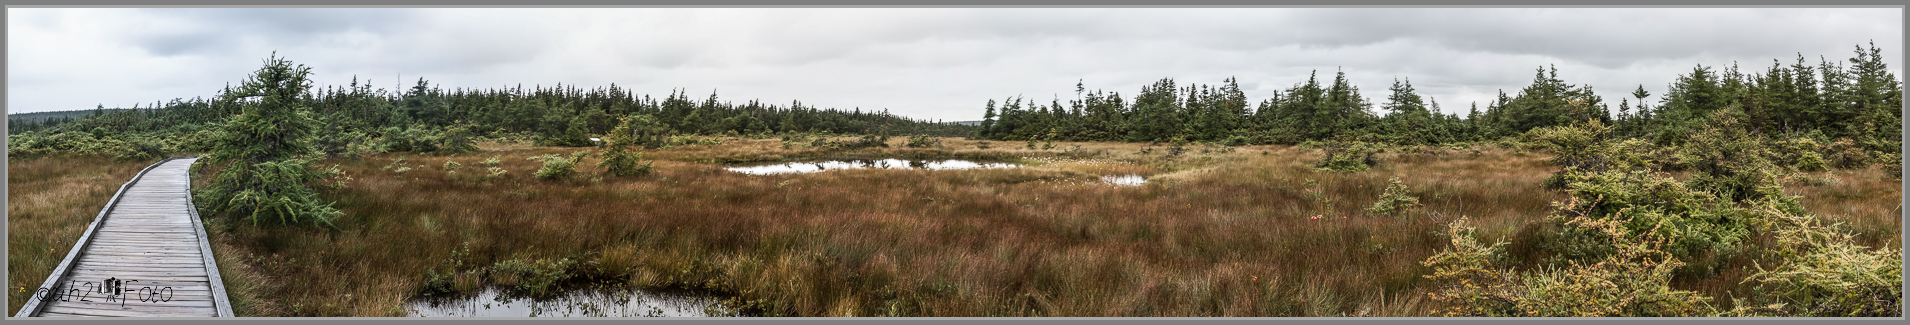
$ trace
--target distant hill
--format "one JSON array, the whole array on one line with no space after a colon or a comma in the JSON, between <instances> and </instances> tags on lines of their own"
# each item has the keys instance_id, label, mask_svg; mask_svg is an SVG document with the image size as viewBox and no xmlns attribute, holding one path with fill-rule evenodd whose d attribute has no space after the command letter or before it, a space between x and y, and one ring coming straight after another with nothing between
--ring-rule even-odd
<instances>
[{"instance_id":1,"label":"distant hill","mask_svg":"<svg viewBox=\"0 0 1910 325\"><path fill-rule=\"evenodd\" d=\"M8 114L7 117L10 121L31 122L38 122L50 118L58 118L62 117L76 119L92 114L97 110L88 109L86 110L60 111ZM110 113L129 110L132 109L124 109L117 108L113 109L106 109L100 110L106 113Z\"/></svg>"}]
</instances>

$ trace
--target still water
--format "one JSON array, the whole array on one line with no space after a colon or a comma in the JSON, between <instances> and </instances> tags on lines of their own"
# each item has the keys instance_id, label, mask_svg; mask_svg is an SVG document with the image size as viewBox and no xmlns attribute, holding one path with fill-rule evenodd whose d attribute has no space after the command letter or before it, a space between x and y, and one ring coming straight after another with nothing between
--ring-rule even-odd
<instances>
[{"instance_id":1,"label":"still water","mask_svg":"<svg viewBox=\"0 0 1910 325\"><path fill-rule=\"evenodd\" d=\"M602 290L594 289L570 291L545 300L502 296L497 288L487 288L474 295L462 297L431 297L415 299L406 303L405 307L413 317L722 317L739 315L722 306L717 298L705 296L662 294L635 290Z\"/></svg>"},{"instance_id":2,"label":"still water","mask_svg":"<svg viewBox=\"0 0 1910 325\"><path fill-rule=\"evenodd\" d=\"M937 170L950 170L980 168L1012 168L1020 165L1009 163L981 163L964 160L941 160L937 161L921 160L881 159L883 160L851 160L812 162L797 162L766 165L730 167L725 169L737 172L755 175L763 175L793 173L810 173L830 170L870 168L897 169L907 168Z\"/></svg>"},{"instance_id":3,"label":"still water","mask_svg":"<svg viewBox=\"0 0 1910 325\"><path fill-rule=\"evenodd\" d=\"M1136 186L1144 184L1147 181L1145 177L1138 175L1117 175L1113 176L1102 176L1101 180L1110 184L1128 186Z\"/></svg>"}]
</instances>

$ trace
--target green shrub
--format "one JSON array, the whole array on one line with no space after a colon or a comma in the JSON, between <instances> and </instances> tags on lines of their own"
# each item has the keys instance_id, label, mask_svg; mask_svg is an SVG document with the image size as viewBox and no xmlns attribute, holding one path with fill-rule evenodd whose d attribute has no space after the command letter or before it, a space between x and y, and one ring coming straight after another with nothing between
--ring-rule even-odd
<instances>
[{"instance_id":1,"label":"green shrub","mask_svg":"<svg viewBox=\"0 0 1910 325\"><path fill-rule=\"evenodd\" d=\"M552 154L527 158L530 160L544 161L543 166L533 175L538 178L550 180L567 178L575 173L576 164L583 158L587 156L590 152L587 150L572 153L569 157Z\"/></svg>"},{"instance_id":2,"label":"green shrub","mask_svg":"<svg viewBox=\"0 0 1910 325\"><path fill-rule=\"evenodd\" d=\"M586 131L588 122L583 115L571 117L568 122L539 135L535 138L534 144L540 146L573 147L586 147L593 146Z\"/></svg>"},{"instance_id":3,"label":"green shrub","mask_svg":"<svg viewBox=\"0 0 1910 325\"><path fill-rule=\"evenodd\" d=\"M1324 171L1353 172L1366 170L1379 163L1375 155L1384 150L1383 146L1378 144L1341 138L1321 144L1324 156L1315 166L1317 170Z\"/></svg>"},{"instance_id":4,"label":"green shrub","mask_svg":"<svg viewBox=\"0 0 1910 325\"><path fill-rule=\"evenodd\" d=\"M1865 150L1854 141L1849 138L1841 138L1836 141L1826 146L1825 150L1828 152L1828 161L1832 167L1840 169L1849 169L1866 167L1871 161L1873 157L1871 153Z\"/></svg>"},{"instance_id":5,"label":"green shrub","mask_svg":"<svg viewBox=\"0 0 1910 325\"><path fill-rule=\"evenodd\" d=\"M603 154L603 158L599 163L600 167L605 168L605 172L617 176L639 176L648 174L654 161L640 165L637 164L641 157L641 153L628 151L613 147L609 149Z\"/></svg>"},{"instance_id":6,"label":"green shrub","mask_svg":"<svg viewBox=\"0 0 1910 325\"><path fill-rule=\"evenodd\" d=\"M1505 260L1505 243L1502 239L1490 245L1482 244L1473 237L1475 229L1467 224L1468 218L1462 216L1449 224L1445 233L1450 240L1451 248L1436 253L1420 264L1431 268L1431 273L1425 278L1447 284L1440 289L1428 294L1430 299L1450 306L1439 313L1448 316L1515 316L1519 314L1517 306L1521 302L1517 282L1512 281L1518 274L1500 266Z\"/></svg>"},{"instance_id":7,"label":"green shrub","mask_svg":"<svg viewBox=\"0 0 1910 325\"><path fill-rule=\"evenodd\" d=\"M1679 153L1678 148L1661 146L1642 139L1626 139L1611 144L1607 156L1606 162L1610 168L1622 168L1673 171L1682 170L1688 166L1684 157Z\"/></svg>"},{"instance_id":8,"label":"green shrub","mask_svg":"<svg viewBox=\"0 0 1910 325\"><path fill-rule=\"evenodd\" d=\"M343 214L319 200L316 192L304 184L337 174L337 169L314 170L310 160L295 159L257 163L249 166L235 165L227 166L214 182L215 186L206 190L208 194L194 197L206 202L202 206L222 215L240 216L256 225L264 220L281 224L310 223L330 226L333 219ZM250 180L250 186L237 186L233 184Z\"/></svg>"},{"instance_id":9,"label":"green shrub","mask_svg":"<svg viewBox=\"0 0 1910 325\"><path fill-rule=\"evenodd\" d=\"M1248 137L1239 135L1233 135L1222 141L1223 144L1229 146L1240 146L1252 144L1252 141Z\"/></svg>"},{"instance_id":10,"label":"green shrub","mask_svg":"<svg viewBox=\"0 0 1910 325\"><path fill-rule=\"evenodd\" d=\"M1610 168L1609 164L1613 158L1612 145L1609 140L1610 129L1595 120L1587 124L1547 127L1530 130L1523 136L1528 143L1535 144L1538 148L1550 151L1556 155L1552 160L1553 165L1561 166L1561 170L1545 180L1544 185L1550 189L1563 189L1572 184L1563 176L1569 170L1592 172L1601 172Z\"/></svg>"},{"instance_id":11,"label":"green shrub","mask_svg":"<svg viewBox=\"0 0 1910 325\"><path fill-rule=\"evenodd\" d=\"M1786 166L1798 171L1813 172L1827 171L1829 168L1828 164L1819 153L1824 151L1824 147L1808 137L1795 138L1773 141L1768 145L1773 155L1772 159L1777 165Z\"/></svg>"},{"instance_id":12,"label":"green shrub","mask_svg":"<svg viewBox=\"0 0 1910 325\"><path fill-rule=\"evenodd\" d=\"M1793 176L1792 181L1798 184L1806 186L1823 186L1841 184L1841 180L1834 176L1826 173L1827 174L1815 175L1799 175Z\"/></svg>"},{"instance_id":13,"label":"green shrub","mask_svg":"<svg viewBox=\"0 0 1910 325\"><path fill-rule=\"evenodd\" d=\"M166 140L137 134L117 133L109 135L97 135L90 132L68 131L50 133L32 132L8 136L9 145L8 154L14 157L28 158L54 154L70 154L100 156L109 156L119 160L136 161L152 161L166 157L170 151Z\"/></svg>"},{"instance_id":14,"label":"green shrub","mask_svg":"<svg viewBox=\"0 0 1910 325\"><path fill-rule=\"evenodd\" d=\"M912 148L920 148L939 147L941 144L939 139L933 139L925 135L917 135L911 136L906 146Z\"/></svg>"},{"instance_id":15,"label":"green shrub","mask_svg":"<svg viewBox=\"0 0 1910 325\"><path fill-rule=\"evenodd\" d=\"M1892 153L1885 153L1878 155L1877 159L1882 161L1881 167L1892 174L1896 179L1901 180L1903 175L1902 170L1902 159L1900 154Z\"/></svg>"},{"instance_id":16,"label":"green shrub","mask_svg":"<svg viewBox=\"0 0 1910 325\"><path fill-rule=\"evenodd\" d=\"M1791 166L1800 171L1815 172L1829 171L1828 165L1822 157L1815 152L1804 152L1799 154L1795 164Z\"/></svg>"},{"instance_id":17,"label":"green shrub","mask_svg":"<svg viewBox=\"0 0 1910 325\"><path fill-rule=\"evenodd\" d=\"M1757 202L1755 210L1759 230L1775 233L1776 253L1784 259L1776 266L1767 270L1763 265L1756 266L1758 272L1744 280L1760 282L1760 289L1774 294L1775 298L1760 299L1783 315L1814 317L1902 317L1902 253L1894 247L1881 247L1875 250L1853 244L1852 234L1833 225L1826 225L1816 216L1790 211L1781 202Z\"/></svg>"},{"instance_id":18,"label":"green shrub","mask_svg":"<svg viewBox=\"0 0 1910 325\"><path fill-rule=\"evenodd\" d=\"M1389 185L1384 191L1378 200L1368 211L1377 215L1395 215L1404 210L1419 206L1419 199L1409 193L1409 189L1401 182L1396 175L1389 180Z\"/></svg>"},{"instance_id":19,"label":"green shrub","mask_svg":"<svg viewBox=\"0 0 1910 325\"><path fill-rule=\"evenodd\" d=\"M876 147L887 147L888 136L868 135L864 135L854 141L847 141L831 140L826 132L825 133L820 136L814 138L809 144L810 147L824 150L849 150Z\"/></svg>"},{"instance_id":20,"label":"green shrub","mask_svg":"<svg viewBox=\"0 0 1910 325\"><path fill-rule=\"evenodd\" d=\"M412 125L406 128L392 127L387 127L381 130L378 140L373 143L374 150L385 152L412 152L427 153L439 151L445 139L442 132L419 125Z\"/></svg>"},{"instance_id":21,"label":"green shrub","mask_svg":"<svg viewBox=\"0 0 1910 325\"><path fill-rule=\"evenodd\" d=\"M350 156L355 154L354 149L359 146L364 134L354 131L346 131L340 130L338 125L334 124L328 124L326 132L322 132L317 135L314 143L322 154L328 157Z\"/></svg>"},{"instance_id":22,"label":"green shrub","mask_svg":"<svg viewBox=\"0 0 1910 325\"><path fill-rule=\"evenodd\" d=\"M1695 174L1686 184L1694 189L1710 192L1733 201L1755 200L1783 195L1778 180L1786 170L1771 159L1778 155L1764 145L1764 141L1760 137L1745 130L1726 109L1713 114L1711 121L1703 128L1691 134L1683 148L1686 156L1692 159L1689 169Z\"/></svg>"},{"instance_id":23,"label":"green shrub","mask_svg":"<svg viewBox=\"0 0 1910 325\"><path fill-rule=\"evenodd\" d=\"M462 122L446 127L442 134L442 145L438 147L440 152L449 153L461 153L478 151L480 149L475 145L476 139L476 135L470 130L473 126L467 123Z\"/></svg>"},{"instance_id":24,"label":"green shrub","mask_svg":"<svg viewBox=\"0 0 1910 325\"><path fill-rule=\"evenodd\" d=\"M598 165L605 169L607 173L618 176L641 176L650 173L653 162L643 164L639 168L638 163L641 157L641 153L633 148L639 146L637 134L633 131L636 126L632 118L624 118L610 134L603 158Z\"/></svg>"},{"instance_id":25,"label":"green shrub","mask_svg":"<svg viewBox=\"0 0 1910 325\"><path fill-rule=\"evenodd\" d=\"M1650 231L1652 235L1666 241L1665 248L1678 257L1689 259L1704 255L1725 255L1736 251L1735 245L1749 237L1748 218L1720 196L1693 188L1668 176L1641 170L1615 170L1603 172L1583 172L1572 169L1564 176L1573 185L1566 191L1573 196L1567 202L1555 203L1565 213L1548 218L1548 222L1559 225L1571 215L1579 215L1596 220L1613 219L1620 220L1630 233L1639 234ZM1602 234L1563 227L1556 239L1543 241L1540 246L1558 254L1555 264L1568 260L1583 260L1604 256L1610 246L1595 244L1606 240Z\"/></svg>"},{"instance_id":26,"label":"green shrub","mask_svg":"<svg viewBox=\"0 0 1910 325\"><path fill-rule=\"evenodd\" d=\"M386 165L381 167L381 170L391 170L394 168L405 166L404 165L405 158L396 158Z\"/></svg>"},{"instance_id":27,"label":"green shrub","mask_svg":"<svg viewBox=\"0 0 1910 325\"><path fill-rule=\"evenodd\" d=\"M781 147L784 149L792 149L797 146L809 146L816 140L813 135L806 133L793 133L791 134L787 134L781 137Z\"/></svg>"},{"instance_id":28,"label":"green shrub","mask_svg":"<svg viewBox=\"0 0 1910 325\"><path fill-rule=\"evenodd\" d=\"M1472 238L1472 228L1465 226L1465 217L1449 224L1447 232L1453 247L1437 253L1421 263L1433 269L1427 278L1444 284L1439 290L1429 293L1429 297L1448 306L1439 312L1445 316L1498 317L1683 317L1716 315L1715 311L1706 303L1710 298L1691 291L1672 289L1669 285L1673 270L1682 265L1675 257L1657 249L1661 241L1648 234L1634 238L1618 220L1600 220L1578 217L1566 223L1572 226L1603 233L1615 251L1594 263L1573 262L1570 266L1517 273L1503 266L1505 241L1483 246Z\"/></svg>"}]
</instances>

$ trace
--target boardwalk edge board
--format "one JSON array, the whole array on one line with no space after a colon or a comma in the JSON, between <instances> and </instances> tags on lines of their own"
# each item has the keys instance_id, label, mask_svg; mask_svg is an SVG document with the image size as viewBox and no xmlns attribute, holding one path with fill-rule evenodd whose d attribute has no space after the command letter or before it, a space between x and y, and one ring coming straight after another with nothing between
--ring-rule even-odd
<instances>
[{"instance_id":1,"label":"boardwalk edge board","mask_svg":"<svg viewBox=\"0 0 1910 325\"><path fill-rule=\"evenodd\" d=\"M216 310L217 317L236 317L231 308L219 269L214 258L213 250L209 246L210 238L206 231L196 206L191 197L192 191L190 173L189 165L186 182L186 203L194 231L200 239L198 243L213 298L213 305Z\"/></svg>"},{"instance_id":2,"label":"boardwalk edge board","mask_svg":"<svg viewBox=\"0 0 1910 325\"><path fill-rule=\"evenodd\" d=\"M40 288L58 288L62 282L72 279L85 256L91 255L88 251L98 239L111 236L102 236L102 228L107 227L107 219L114 211L118 211L123 199L146 200L139 202L126 204L128 209L144 211L155 209L154 199L160 202L178 202L177 199L183 199L193 232L198 236L196 248L200 256L199 261L188 264L205 268L207 282L201 290L209 291L212 306L217 317L234 317L208 241L209 238L191 197L190 165L184 179L183 198L165 198L176 192L167 191L160 195L145 192L138 195L129 195L129 191L157 167L176 160L197 158L197 156L168 157L146 167L119 188L95 217L65 257L49 275ZM13 317L75 316L129 316L138 315L163 316L173 312L157 311L149 313L126 310L114 312L121 315L73 315L70 306L55 307L67 312L47 311L49 304L47 300L29 298ZM178 183L170 180L155 180L153 184L161 185ZM89 262L88 267L104 266ZM126 243L113 240L103 240L109 242ZM141 215L152 215L149 213L137 213Z\"/></svg>"}]
</instances>

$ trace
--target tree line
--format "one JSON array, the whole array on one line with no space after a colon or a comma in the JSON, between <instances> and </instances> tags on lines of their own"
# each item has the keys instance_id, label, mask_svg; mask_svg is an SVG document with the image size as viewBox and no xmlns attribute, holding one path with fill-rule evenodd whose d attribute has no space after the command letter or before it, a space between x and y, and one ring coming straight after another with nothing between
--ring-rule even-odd
<instances>
[{"instance_id":1,"label":"tree line","mask_svg":"<svg viewBox=\"0 0 1910 325\"><path fill-rule=\"evenodd\" d=\"M1446 144L1493 140L1522 134L1534 129L1595 120L1614 127L1617 134L1668 145L1680 144L1691 130L1708 122L1715 111L1727 111L1755 133L1826 139L1851 138L1871 150L1895 153L1901 142L1902 87L1886 67L1878 47L1858 47L1847 65L1821 58L1817 64L1808 64L1801 54L1789 65L1774 59L1772 66L1760 73L1744 73L1735 65L1722 69L1699 65L1670 83L1669 91L1655 99L1641 85L1612 110L1610 101L1595 94L1591 85L1573 85L1559 79L1557 68L1540 67L1529 85L1514 94L1501 93L1482 110L1476 103L1463 115L1442 112L1438 101L1419 95L1409 79L1393 81L1384 100L1369 101L1342 71L1326 82L1317 74L1252 105L1232 77L1217 85L1180 85L1168 78L1143 87L1130 100L1117 93L1076 87L1077 99L1062 103L1058 98L1046 104L1018 97L987 101L978 138L997 140L1132 141L1188 141L1236 144L1292 144L1341 138L1396 144Z\"/></svg>"},{"instance_id":2,"label":"tree line","mask_svg":"<svg viewBox=\"0 0 1910 325\"><path fill-rule=\"evenodd\" d=\"M315 139L321 151L336 153L350 146L364 146L373 151L430 151L443 146L427 143L450 137L486 137L494 139L531 140L542 146L589 146L588 138L610 133L618 118L640 114L656 119L661 134L755 136L796 133L863 134L921 134L941 136L965 136L973 133L974 126L945 122L910 119L881 110L822 108L796 101L782 105L753 100L741 104L722 100L713 92L700 101L677 89L661 99L615 85L584 90L572 85L517 87L498 89L442 89L420 77L414 86L400 91L376 89L355 79L347 86L308 87L289 100L298 101L316 123ZM146 108L120 109L98 108L77 118L63 116L37 120L10 120L11 153L28 155L55 152L115 154L142 151L165 152L200 152L210 148L205 134L237 116L257 99L194 98L152 104ZM145 146L153 149L121 148Z\"/></svg>"}]
</instances>

